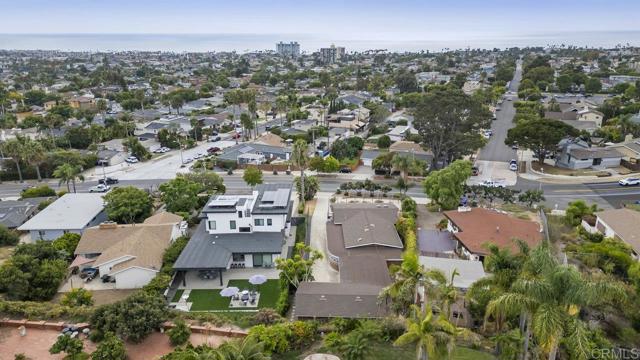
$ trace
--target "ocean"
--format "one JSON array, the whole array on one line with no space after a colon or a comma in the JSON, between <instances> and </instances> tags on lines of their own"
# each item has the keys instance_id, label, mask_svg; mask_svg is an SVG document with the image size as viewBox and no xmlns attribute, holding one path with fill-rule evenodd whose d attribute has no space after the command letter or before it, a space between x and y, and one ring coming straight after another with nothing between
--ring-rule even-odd
<instances>
[{"instance_id":1,"label":"ocean","mask_svg":"<svg viewBox=\"0 0 640 360\"><path fill-rule=\"evenodd\" d=\"M399 52L410 51L440 51L444 49L483 48L491 49L496 48L557 45L568 45L611 48L620 45L640 46L640 31L607 31L603 32L579 32L545 33L496 37L483 37L447 40L416 40L380 41L375 39L367 40L345 40L325 38L321 35L279 34L0 34L0 50L52 50L75 51L134 51L205 52L236 51L241 53L259 50L274 50L277 42L299 41L302 51L309 53L332 44L346 47L347 51L361 51L373 49L382 49Z\"/></svg>"}]
</instances>

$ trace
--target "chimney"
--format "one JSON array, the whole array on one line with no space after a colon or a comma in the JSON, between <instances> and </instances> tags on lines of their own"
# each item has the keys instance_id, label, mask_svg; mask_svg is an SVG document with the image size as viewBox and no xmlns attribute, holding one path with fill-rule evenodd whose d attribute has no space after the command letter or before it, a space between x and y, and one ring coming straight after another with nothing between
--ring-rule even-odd
<instances>
[{"instance_id":1,"label":"chimney","mask_svg":"<svg viewBox=\"0 0 640 360\"><path fill-rule=\"evenodd\" d=\"M99 229L116 229L118 224L116 222L110 221L104 221L106 222L102 222L99 226Z\"/></svg>"}]
</instances>

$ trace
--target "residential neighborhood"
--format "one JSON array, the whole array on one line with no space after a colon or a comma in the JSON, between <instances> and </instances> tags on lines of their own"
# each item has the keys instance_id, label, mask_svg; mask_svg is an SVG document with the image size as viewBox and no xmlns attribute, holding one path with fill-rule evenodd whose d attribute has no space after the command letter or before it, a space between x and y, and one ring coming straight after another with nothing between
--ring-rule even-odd
<instances>
[{"instance_id":1,"label":"residential neighborhood","mask_svg":"<svg viewBox=\"0 0 640 360\"><path fill-rule=\"evenodd\" d=\"M211 34L150 35L143 41L95 34L114 49L91 48L23 46L9 35L0 23L0 359L294 359L397 360L633 359L640 344L640 43L620 38L613 44L558 43L486 44L398 49L394 43L315 38L289 32L262 36L244 34L231 51L216 47ZM165 50L165 45L191 42L212 48ZM262 19L251 8L252 17L234 20L241 25ZM305 28L312 18L296 18ZM118 47L129 40L135 48Z\"/></svg>"}]
</instances>

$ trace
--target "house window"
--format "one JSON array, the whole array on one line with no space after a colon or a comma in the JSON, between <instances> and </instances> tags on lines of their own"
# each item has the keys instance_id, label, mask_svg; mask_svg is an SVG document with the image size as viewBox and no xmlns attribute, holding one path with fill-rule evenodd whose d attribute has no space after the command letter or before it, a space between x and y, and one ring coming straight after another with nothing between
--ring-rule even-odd
<instances>
[{"instance_id":1,"label":"house window","mask_svg":"<svg viewBox=\"0 0 640 360\"><path fill-rule=\"evenodd\" d=\"M216 222L215 220L212 220L208 221L209 230L216 230Z\"/></svg>"},{"instance_id":2,"label":"house window","mask_svg":"<svg viewBox=\"0 0 640 360\"><path fill-rule=\"evenodd\" d=\"M272 220L273 219L269 218L267 220L267 226L272 226Z\"/></svg>"},{"instance_id":3,"label":"house window","mask_svg":"<svg viewBox=\"0 0 640 360\"><path fill-rule=\"evenodd\" d=\"M235 230L236 228L236 222L235 220L231 220L230 223L230 228L231 230Z\"/></svg>"},{"instance_id":4,"label":"house window","mask_svg":"<svg viewBox=\"0 0 640 360\"><path fill-rule=\"evenodd\" d=\"M243 212L242 211L238 211L238 217L241 218L243 217Z\"/></svg>"},{"instance_id":5,"label":"house window","mask_svg":"<svg viewBox=\"0 0 640 360\"><path fill-rule=\"evenodd\" d=\"M233 256L233 261L236 262L244 262L245 260L245 255L243 254L237 254L235 253L231 256Z\"/></svg>"},{"instance_id":6,"label":"house window","mask_svg":"<svg viewBox=\"0 0 640 360\"><path fill-rule=\"evenodd\" d=\"M255 219L254 222L255 226L264 226L264 219Z\"/></svg>"}]
</instances>

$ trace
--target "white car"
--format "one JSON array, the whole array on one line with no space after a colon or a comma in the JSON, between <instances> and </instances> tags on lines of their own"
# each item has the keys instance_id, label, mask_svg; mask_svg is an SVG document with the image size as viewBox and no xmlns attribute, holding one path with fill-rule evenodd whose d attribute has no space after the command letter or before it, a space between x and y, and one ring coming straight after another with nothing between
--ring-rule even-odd
<instances>
[{"instance_id":1,"label":"white car","mask_svg":"<svg viewBox=\"0 0 640 360\"><path fill-rule=\"evenodd\" d=\"M189 157L188 157L184 159L183 164L185 164L193 162L193 158Z\"/></svg>"},{"instance_id":2,"label":"white car","mask_svg":"<svg viewBox=\"0 0 640 360\"><path fill-rule=\"evenodd\" d=\"M131 156L129 157L128 157L125 161L129 163L136 163L140 161L135 156Z\"/></svg>"},{"instance_id":3,"label":"white car","mask_svg":"<svg viewBox=\"0 0 640 360\"><path fill-rule=\"evenodd\" d=\"M491 187L496 187L505 188L505 186L503 183L491 180L484 180L481 184L482 186Z\"/></svg>"},{"instance_id":4,"label":"white car","mask_svg":"<svg viewBox=\"0 0 640 360\"><path fill-rule=\"evenodd\" d=\"M89 190L90 193L97 192L106 192L110 190L110 186L102 184L98 184L98 185L91 187Z\"/></svg>"},{"instance_id":5,"label":"white car","mask_svg":"<svg viewBox=\"0 0 640 360\"><path fill-rule=\"evenodd\" d=\"M511 171L517 171L518 169L518 165L516 160L514 159L513 159L510 161L509 168Z\"/></svg>"},{"instance_id":6,"label":"white car","mask_svg":"<svg viewBox=\"0 0 640 360\"><path fill-rule=\"evenodd\" d=\"M622 179L617 183L622 186L636 186L640 185L640 178L624 178L626 179Z\"/></svg>"}]
</instances>

